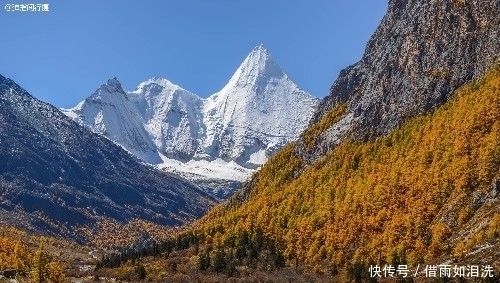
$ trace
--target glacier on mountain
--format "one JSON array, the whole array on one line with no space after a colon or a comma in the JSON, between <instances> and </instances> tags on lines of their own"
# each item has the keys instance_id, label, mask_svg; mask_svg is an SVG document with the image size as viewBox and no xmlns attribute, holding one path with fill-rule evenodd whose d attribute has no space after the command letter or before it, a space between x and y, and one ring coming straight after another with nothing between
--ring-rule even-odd
<instances>
[{"instance_id":1,"label":"glacier on mountain","mask_svg":"<svg viewBox=\"0 0 500 283\"><path fill-rule=\"evenodd\" d=\"M205 181L218 184L215 188L201 185L220 198L224 198L231 194L237 186L235 184L245 180L275 152L288 143L297 139L299 135L306 127L319 101L297 86L288 75L272 58L264 46L260 45L254 48L233 75L226 86L218 92L204 99L182 88L163 78L152 78L142 83L133 91L125 92L116 78L110 80L93 94L73 108L62 110L66 115L95 132L103 135L114 141L143 161L201 184ZM230 183L230 189L223 189Z\"/></svg>"}]
</instances>

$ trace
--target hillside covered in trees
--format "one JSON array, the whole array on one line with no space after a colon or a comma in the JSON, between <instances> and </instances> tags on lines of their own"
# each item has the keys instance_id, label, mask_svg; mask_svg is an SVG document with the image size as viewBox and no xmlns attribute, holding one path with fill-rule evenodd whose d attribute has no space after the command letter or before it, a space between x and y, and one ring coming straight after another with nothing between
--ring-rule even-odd
<instances>
[{"instance_id":1,"label":"hillside covered in trees","mask_svg":"<svg viewBox=\"0 0 500 283\"><path fill-rule=\"evenodd\" d=\"M188 256L198 256L199 269L205 268L217 272L227 271L242 266L266 269L287 266L310 266L322 271L351 270L356 266L366 266L372 263L406 263L410 266L444 260L467 263L475 249L483 244L482 254L489 253L490 257L474 258L474 264L490 264L500 269L497 242L500 232L500 65L496 64L482 79L470 83L456 91L452 99L431 113L417 117L387 135L365 143L350 141L345 142L309 166L294 154L294 143L279 152L253 177L246 189L225 204L214 209L206 216L171 242L171 249L185 250ZM313 129L326 128L320 123L332 123L334 114L324 116L331 121L320 121Z\"/></svg>"}]
</instances>

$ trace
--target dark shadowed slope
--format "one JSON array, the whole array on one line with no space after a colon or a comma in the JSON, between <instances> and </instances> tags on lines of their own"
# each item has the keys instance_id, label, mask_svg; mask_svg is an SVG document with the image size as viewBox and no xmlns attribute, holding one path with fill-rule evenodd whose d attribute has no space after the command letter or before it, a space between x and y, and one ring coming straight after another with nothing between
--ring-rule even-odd
<instances>
[{"instance_id":1,"label":"dark shadowed slope","mask_svg":"<svg viewBox=\"0 0 500 283\"><path fill-rule=\"evenodd\" d=\"M107 139L83 128L62 113L56 108L33 97L13 81L0 75L0 219L11 223L53 233L72 234L72 226L91 225L97 220L103 217L109 217L119 221L126 221L132 218L139 218L166 225L178 225L202 215L214 203L213 199L185 180L159 172L147 166L140 164L137 159Z\"/></svg>"}]
</instances>

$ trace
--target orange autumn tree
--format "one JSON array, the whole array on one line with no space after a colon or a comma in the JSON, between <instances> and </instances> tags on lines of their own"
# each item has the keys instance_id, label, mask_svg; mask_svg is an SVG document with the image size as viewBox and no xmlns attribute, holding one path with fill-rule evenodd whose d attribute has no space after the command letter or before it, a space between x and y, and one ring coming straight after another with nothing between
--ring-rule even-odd
<instances>
[{"instance_id":1,"label":"orange autumn tree","mask_svg":"<svg viewBox=\"0 0 500 283\"><path fill-rule=\"evenodd\" d=\"M193 231L210 239L217 230L219 240L223 241L251 227L262 229L266 237L277 239L281 249L289 263L321 265L331 261L341 266L355 262L381 261L386 262L402 258L412 264L436 257L444 253L452 253L453 248L448 241L453 232L465 225L473 215L485 207L475 199L490 193L492 180L499 178L500 158L500 68L498 64L482 79L459 89L451 100L431 113L417 117L387 135L365 143L346 141L322 158L307 167L294 153L295 144L291 144L271 158L252 179L246 189L246 201L241 201L243 192L237 195L224 206L216 208L194 226ZM336 119L336 113L341 110L332 111L332 117ZM325 129L312 125L313 129ZM315 137L308 137L310 143Z\"/></svg>"}]
</instances>

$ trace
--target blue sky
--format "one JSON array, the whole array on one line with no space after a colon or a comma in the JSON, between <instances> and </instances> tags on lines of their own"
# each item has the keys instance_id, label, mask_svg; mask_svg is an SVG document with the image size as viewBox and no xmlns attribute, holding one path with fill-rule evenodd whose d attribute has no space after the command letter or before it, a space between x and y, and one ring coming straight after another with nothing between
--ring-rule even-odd
<instances>
[{"instance_id":1,"label":"blue sky","mask_svg":"<svg viewBox=\"0 0 500 283\"><path fill-rule=\"evenodd\" d=\"M6 4L19 2L1 0L0 23L2 30L0 46L0 74L10 77L36 97L59 107L71 107L88 96L107 79L117 76L126 90L133 90L141 82L153 76L166 78L186 89L205 97L220 90L247 55L256 45L264 44L274 58L289 74L300 87L319 97L323 97L328 94L329 88L341 69L359 60L370 37L380 22L387 9L387 0L315 0L311 1L263 0L242 1L228 0L158 0L138 1L98 0L44 1L35 3L49 3L50 12L7 12L3 9Z\"/></svg>"}]
</instances>

